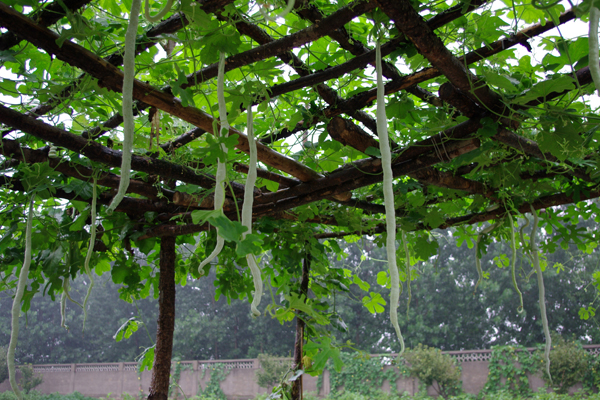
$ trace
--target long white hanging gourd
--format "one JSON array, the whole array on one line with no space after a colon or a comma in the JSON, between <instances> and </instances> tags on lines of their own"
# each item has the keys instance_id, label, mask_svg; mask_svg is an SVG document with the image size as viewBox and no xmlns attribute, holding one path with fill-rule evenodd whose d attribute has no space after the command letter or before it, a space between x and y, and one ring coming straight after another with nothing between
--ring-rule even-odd
<instances>
[{"instance_id":1,"label":"long white hanging gourd","mask_svg":"<svg viewBox=\"0 0 600 400\"><path fill-rule=\"evenodd\" d=\"M599 53L599 49L598 30L600 19L600 10L592 4L590 9L589 28L589 67L591 75L597 91L600 95L600 76Z\"/></svg>"},{"instance_id":2,"label":"long white hanging gourd","mask_svg":"<svg viewBox=\"0 0 600 400\"><path fill-rule=\"evenodd\" d=\"M154 16L151 16L150 13L149 0L146 0L145 3L144 15L146 19L150 22L157 22L165 15L169 12L172 6L173 2L173 0L167 0L167 4L165 6L163 10L162 10Z\"/></svg>"},{"instance_id":3,"label":"long white hanging gourd","mask_svg":"<svg viewBox=\"0 0 600 400\"><path fill-rule=\"evenodd\" d=\"M90 280L90 284L83 302L83 310L84 316L82 332L85 330L85 325L87 318L87 305L94 283L94 278L89 265L92 253L94 248L96 236L97 202L97 178L94 174L93 181L93 188L91 208L90 243L89 241L88 249L84 263L84 269Z\"/></svg>"},{"instance_id":4,"label":"long white hanging gourd","mask_svg":"<svg viewBox=\"0 0 600 400\"><path fill-rule=\"evenodd\" d=\"M263 8L264 7L260 7L260 11L264 19L268 21L275 22L277 18L282 18L284 17L294 8L295 4L295 0L288 0L288 2L286 8L280 13L274 17L269 16Z\"/></svg>"},{"instance_id":5,"label":"long white hanging gourd","mask_svg":"<svg viewBox=\"0 0 600 400\"><path fill-rule=\"evenodd\" d=\"M122 93L123 97L122 106L124 138L123 142L121 172L121 177L117 193L112 200L106 211L109 215L113 212L124 198L130 182L131 163L135 125L133 113L133 101L132 96L135 71L135 51L136 37L141 5L141 0L133 0L131 8L129 23L126 34L123 66L124 74Z\"/></svg>"},{"instance_id":6,"label":"long white hanging gourd","mask_svg":"<svg viewBox=\"0 0 600 400\"><path fill-rule=\"evenodd\" d=\"M477 289L483 279L483 274L481 266L481 258L479 254L479 245L481 240L484 235L490 232L500 225L502 222L498 222L482 230L478 235L475 248L476 256L476 268L478 275L478 279L475 286L473 293L475 295Z\"/></svg>"},{"instance_id":7,"label":"long white hanging gourd","mask_svg":"<svg viewBox=\"0 0 600 400\"><path fill-rule=\"evenodd\" d=\"M408 299L407 302L407 318L409 318L409 314L410 304L412 296L411 291L411 273L410 254L408 249L408 245L406 237L406 233L403 229L401 235L404 249L405 253L405 266L406 270Z\"/></svg>"},{"instance_id":8,"label":"long white hanging gourd","mask_svg":"<svg viewBox=\"0 0 600 400\"><path fill-rule=\"evenodd\" d=\"M534 221L531 234L530 243L531 254L537 277L539 293L539 305L541 314L543 329L545 337L545 346L544 357L546 365L546 372L552 384L552 378L550 372L550 361L549 356L551 348L551 338L549 330L545 300L545 289L544 282L539 260L539 250L536 241L539 219L536 211L531 205L531 211Z\"/></svg>"},{"instance_id":9,"label":"long white hanging gourd","mask_svg":"<svg viewBox=\"0 0 600 400\"><path fill-rule=\"evenodd\" d=\"M391 164L391 153L389 142L387 127L387 121L385 109L385 91L382 76L382 65L380 44L377 40L376 49L377 95L377 130L379 139L382 164L384 202L386 214L386 229L387 233L386 248L388 261L388 265L391 281L390 308L390 318L401 346L400 355L404 352L405 346L403 338L398 322L398 316L397 311L400 293L400 285L399 274L396 259L396 231L395 208L393 188L393 174Z\"/></svg>"},{"instance_id":10,"label":"long white hanging gourd","mask_svg":"<svg viewBox=\"0 0 600 400\"><path fill-rule=\"evenodd\" d=\"M20 272L16 291L12 306L11 335L7 355L7 365L9 372L9 381L13 391L19 400L23 400L23 394L19 389L16 380L15 355L16 345L18 340L19 328L19 318L21 309L21 305L32 257L32 242L31 238L32 234L33 206L35 196L33 193L31 197L26 225L25 238L25 252L23 265Z\"/></svg>"},{"instance_id":11,"label":"long white hanging gourd","mask_svg":"<svg viewBox=\"0 0 600 400\"><path fill-rule=\"evenodd\" d=\"M520 300L520 304L516 311L519 313L523 313L524 311L523 297L522 293L519 288L516 278L516 260L517 256L516 247L516 243L514 229L514 222L511 214L508 212L508 216L510 223L510 227L511 249L512 254L511 265L511 273L513 286L518 294Z\"/></svg>"},{"instance_id":12,"label":"long white hanging gourd","mask_svg":"<svg viewBox=\"0 0 600 400\"><path fill-rule=\"evenodd\" d=\"M253 127L253 118L252 107L250 106L247 111L247 133L249 145L249 153L250 157L249 164L249 170L245 184L244 197L242 208L242 225L249 229L243 235L243 239L248 234L252 233L252 223L253 191L257 176L257 153ZM255 291L251 306L251 311L253 315L257 317L261 315L258 309L262 296L263 290L263 284L261 275L261 271L257 264L256 257L252 254L247 254L246 259L252 274Z\"/></svg>"},{"instance_id":13,"label":"long white hanging gourd","mask_svg":"<svg viewBox=\"0 0 600 400\"><path fill-rule=\"evenodd\" d=\"M225 52L220 52L220 58L218 68L217 91L220 122L220 127L219 131L214 133L217 137L227 136L230 127L227 118L227 113L224 95L224 80L225 56ZM217 166L216 181L214 199L214 210L218 210L222 208L225 197L224 184L226 180L226 163L219 158ZM215 248L211 254L199 264L198 271L202 275L202 268L219 255L224 245L224 238L219 235L219 230L217 227L217 240ZM226 155L228 150L225 144L221 142L221 149Z\"/></svg>"}]
</instances>

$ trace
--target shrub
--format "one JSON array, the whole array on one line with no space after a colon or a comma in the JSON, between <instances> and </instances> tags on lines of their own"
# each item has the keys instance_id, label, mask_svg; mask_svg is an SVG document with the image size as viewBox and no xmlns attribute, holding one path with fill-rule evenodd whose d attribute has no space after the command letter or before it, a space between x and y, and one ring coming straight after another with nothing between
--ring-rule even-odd
<instances>
[{"instance_id":1,"label":"shrub","mask_svg":"<svg viewBox=\"0 0 600 400\"><path fill-rule=\"evenodd\" d=\"M433 386L438 393L446 399L451 395L457 395L461 390L461 373L459 368L451 357L441 353L440 349L432 348L419 344L417 347L406 352L405 358L409 365L408 369L411 376L418 378L421 382L427 386Z\"/></svg>"},{"instance_id":2,"label":"shrub","mask_svg":"<svg viewBox=\"0 0 600 400\"><path fill-rule=\"evenodd\" d=\"M583 381L588 369L589 363L588 356L586 352L579 343L572 341L566 341L561 337L554 337L553 340L556 344L552 348L550 355L550 372L552 379L552 385L555 391L560 394L564 394L568 392L569 388L578 383ZM549 381L545 368L545 364L542 369L546 381Z\"/></svg>"},{"instance_id":3,"label":"shrub","mask_svg":"<svg viewBox=\"0 0 600 400\"><path fill-rule=\"evenodd\" d=\"M270 389L274 386L280 383L284 376L290 369L290 364L288 361L284 361L277 357L267 354L259 354L258 357L261 367L256 373L257 382L260 387Z\"/></svg>"},{"instance_id":4,"label":"shrub","mask_svg":"<svg viewBox=\"0 0 600 400\"><path fill-rule=\"evenodd\" d=\"M21 373L21 378L19 384L27 395L30 391L34 388L39 385L43 382L43 376L40 374L35 374L33 368L32 364L25 364L21 366L20 365L19 369Z\"/></svg>"}]
</instances>

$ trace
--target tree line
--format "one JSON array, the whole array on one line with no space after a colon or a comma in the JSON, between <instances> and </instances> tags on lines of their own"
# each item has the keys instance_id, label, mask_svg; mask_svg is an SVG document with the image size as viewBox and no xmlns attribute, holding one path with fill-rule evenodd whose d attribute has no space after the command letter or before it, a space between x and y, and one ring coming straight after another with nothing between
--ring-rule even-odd
<instances>
[{"instance_id":1,"label":"tree line","mask_svg":"<svg viewBox=\"0 0 600 400\"><path fill-rule=\"evenodd\" d=\"M510 245L506 242L489 243L482 258L485 278L475 293L474 241L466 239L457 230L433 233L437 240L431 242L432 256L423 261L413 260L410 307L407 308L406 284L400 303L400 324L405 332L407 346L414 347L419 343L447 350L478 349L511 343L532 346L543 341L537 298L537 283L527 259L519 255L517 262L517 280L524 297L524 313L517 312L519 301L512 285L509 263ZM144 299L123 301L124 296L106 273L96 279L96 286L91 294L86 329L82 332L83 312L75 303L67 302L67 329L61 328L60 301L39 295L34 296L21 331L17 354L19 363L69 363L134 361L154 340L158 310L157 299L151 295ZM209 275L177 288L176 303L177 309L173 353L179 359L222 359L253 358L262 353L289 357L294 348L295 321L280 322L266 311L258 318L251 317L247 298L233 299L218 295L214 284L215 272L213 267ZM360 240L352 243L339 241L346 258L330 260L332 268L347 269L357 273L360 280L349 287L341 284L324 306L338 318L326 328L337 343L347 348L373 353L390 352L394 338L387 311L386 265L384 251L376 241ZM572 244L566 243L547 257L545 277L549 324L553 332L588 343L600 343L598 316L582 314L580 310L594 304L598 297L595 280L600 281L599 258L593 247L581 249ZM10 314L11 294L5 291L0 294L0 346L8 345L10 336ZM119 327L132 318L141 322L129 338L116 342L114 336ZM261 304L281 303L283 294L267 283ZM71 296L74 300L82 300L89 281L80 277L72 283ZM367 284L370 292L381 293L381 303L369 303L371 299L363 289Z\"/></svg>"}]
</instances>

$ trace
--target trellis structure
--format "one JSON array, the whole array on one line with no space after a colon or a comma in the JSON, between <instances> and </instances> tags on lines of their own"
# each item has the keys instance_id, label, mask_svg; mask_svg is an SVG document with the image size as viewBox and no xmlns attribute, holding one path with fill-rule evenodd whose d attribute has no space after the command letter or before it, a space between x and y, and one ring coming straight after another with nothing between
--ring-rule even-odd
<instances>
[{"instance_id":1,"label":"trellis structure","mask_svg":"<svg viewBox=\"0 0 600 400\"><path fill-rule=\"evenodd\" d=\"M174 316L174 284L190 272L175 270L176 238L210 230L210 223L196 220L193 211L213 209L214 173L219 143L212 136L217 124L215 83L219 50L226 52L226 91L230 124L225 215L232 221L239 220L249 149L244 110L255 106L260 184L254 190L255 243L267 250L270 235L296 242L383 233L382 170L373 106L377 89L374 83L375 39L381 39L396 198L396 215L402 230L426 236L428 230L501 219L508 213L523 213L598 197L596 117L584 96L593 92L583 39L566 40L557 35L537 42L537 37L586 14L586 3L568 11L560 4L543 5L515 0L506 4L475 0L463 3L360 0L348 3L296 0L292 12L273 21L263 19L271 4L227 0L181 1L157 24L141 21L137 41L137 72L133 90L136 129L132 184L114 216L99 212L101 234L94 246L101 264L134 259L131 244L149 255L160 237L160 270L161 312L151 397L166 398ZM86 240L92 177L97 176L98 202L107 206L119 184L122 153L117 149L123 116L119 113L126 7L109 0L67 0L43 3L15 0L0 2L0 55L3 65L2 95L18 99L17 104L0 104L0 122L5 126L2 139L3 239L23 246L23 237L11 220L23 220L23 207L13 207L9 202L26 203L24 193L37 193L36 207L54 206L63 211L60 218L38 211L57 224L56 242ZM50 294L62 291L61 282L81 271L78 262L65 261L66 267L56 267L68 250L39 242L37 257L40 264L30 296L46 281ZM113 270L113 280L148 294L154 273ZM300 292L307 294L310 256L305 256L303 266L295 270ZM14 259L3 257L3 289L14 286ZM214 240L214 232L202 237L198 251L186 259L190 266L200 261L206 239ZM247 272L237 271L245 280L238 289L223 289L223 294L248 293ZM545 56L542 62L520 54L534 49ZM309 235L290 234L283 227L301 226ZM60 157L48 157L51 145L61 149ZM581 210L593 216L596 205L581 205ZM115 255L115 246L130 251L132 256ZM544 221L551 227L556 214L549 213ZM297 351L296 363L300 367L302 352ZM299 344L305 334L299 326ZM107 232L119 228L114 238Z\"/></svg>"}]
</instances>

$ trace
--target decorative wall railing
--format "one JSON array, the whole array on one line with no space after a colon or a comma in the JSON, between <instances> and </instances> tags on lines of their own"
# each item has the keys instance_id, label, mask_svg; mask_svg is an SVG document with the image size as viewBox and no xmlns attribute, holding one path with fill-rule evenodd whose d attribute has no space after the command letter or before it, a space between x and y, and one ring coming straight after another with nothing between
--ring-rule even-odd
<instances>
[{"instance_id":1,"label":"decorative wall railing","mask_svg":"<svg viewBox=\"0 0 600 400\"><path fill-rule=\"evenodd\" d=\"M136 397L142 392L146 392L149 386L151 375L150 371L138 372L138 363L132 362L119 363L57 364L33 365L34 371L43 374L44 382L37 389L44 393L58 393L65 394L77 391L85 395L95 397L107 397L110 393L112 397L122 398L125 393ZM194 396L204 388L210 378L210 372L216 363L222 365L229 371L229 375L220 385L229 400L242 400L254 398L257 394L266 392L264 388L258 387L255 376L256 370L260 369L259 359L237 359L235 360L217 360L181 361L180 385L187 397ZM444 353L456 358L462 367L463 390L470 393L478 393L485 384L488 372L488 365L493 350L472 350L468 351L449 351ZM325 371L322 378L322 383L318 388L316 378L307 376L303 385L306 391L318 392L319 396L325 396L337 388L331 388L329 382L329 373ZM417 381L410 378L401 378L395 384L399 392L405 391L414 394L418 389ZM390 365L396 354L380 354L372 356L381 358L383 365ZM583 348L591 354L600 355L600 345L587 345ZM530 382L534 388L541 387L544 382L539 378L533 377ZM0 384L0 392L11 389L6 381ZM391 383L384 383L383 390L389 390ZM291 362L290 358L281 358L281 362ZM525 351L534 352L536 348L529 348Z\"/></svg>"}]
</instances>

